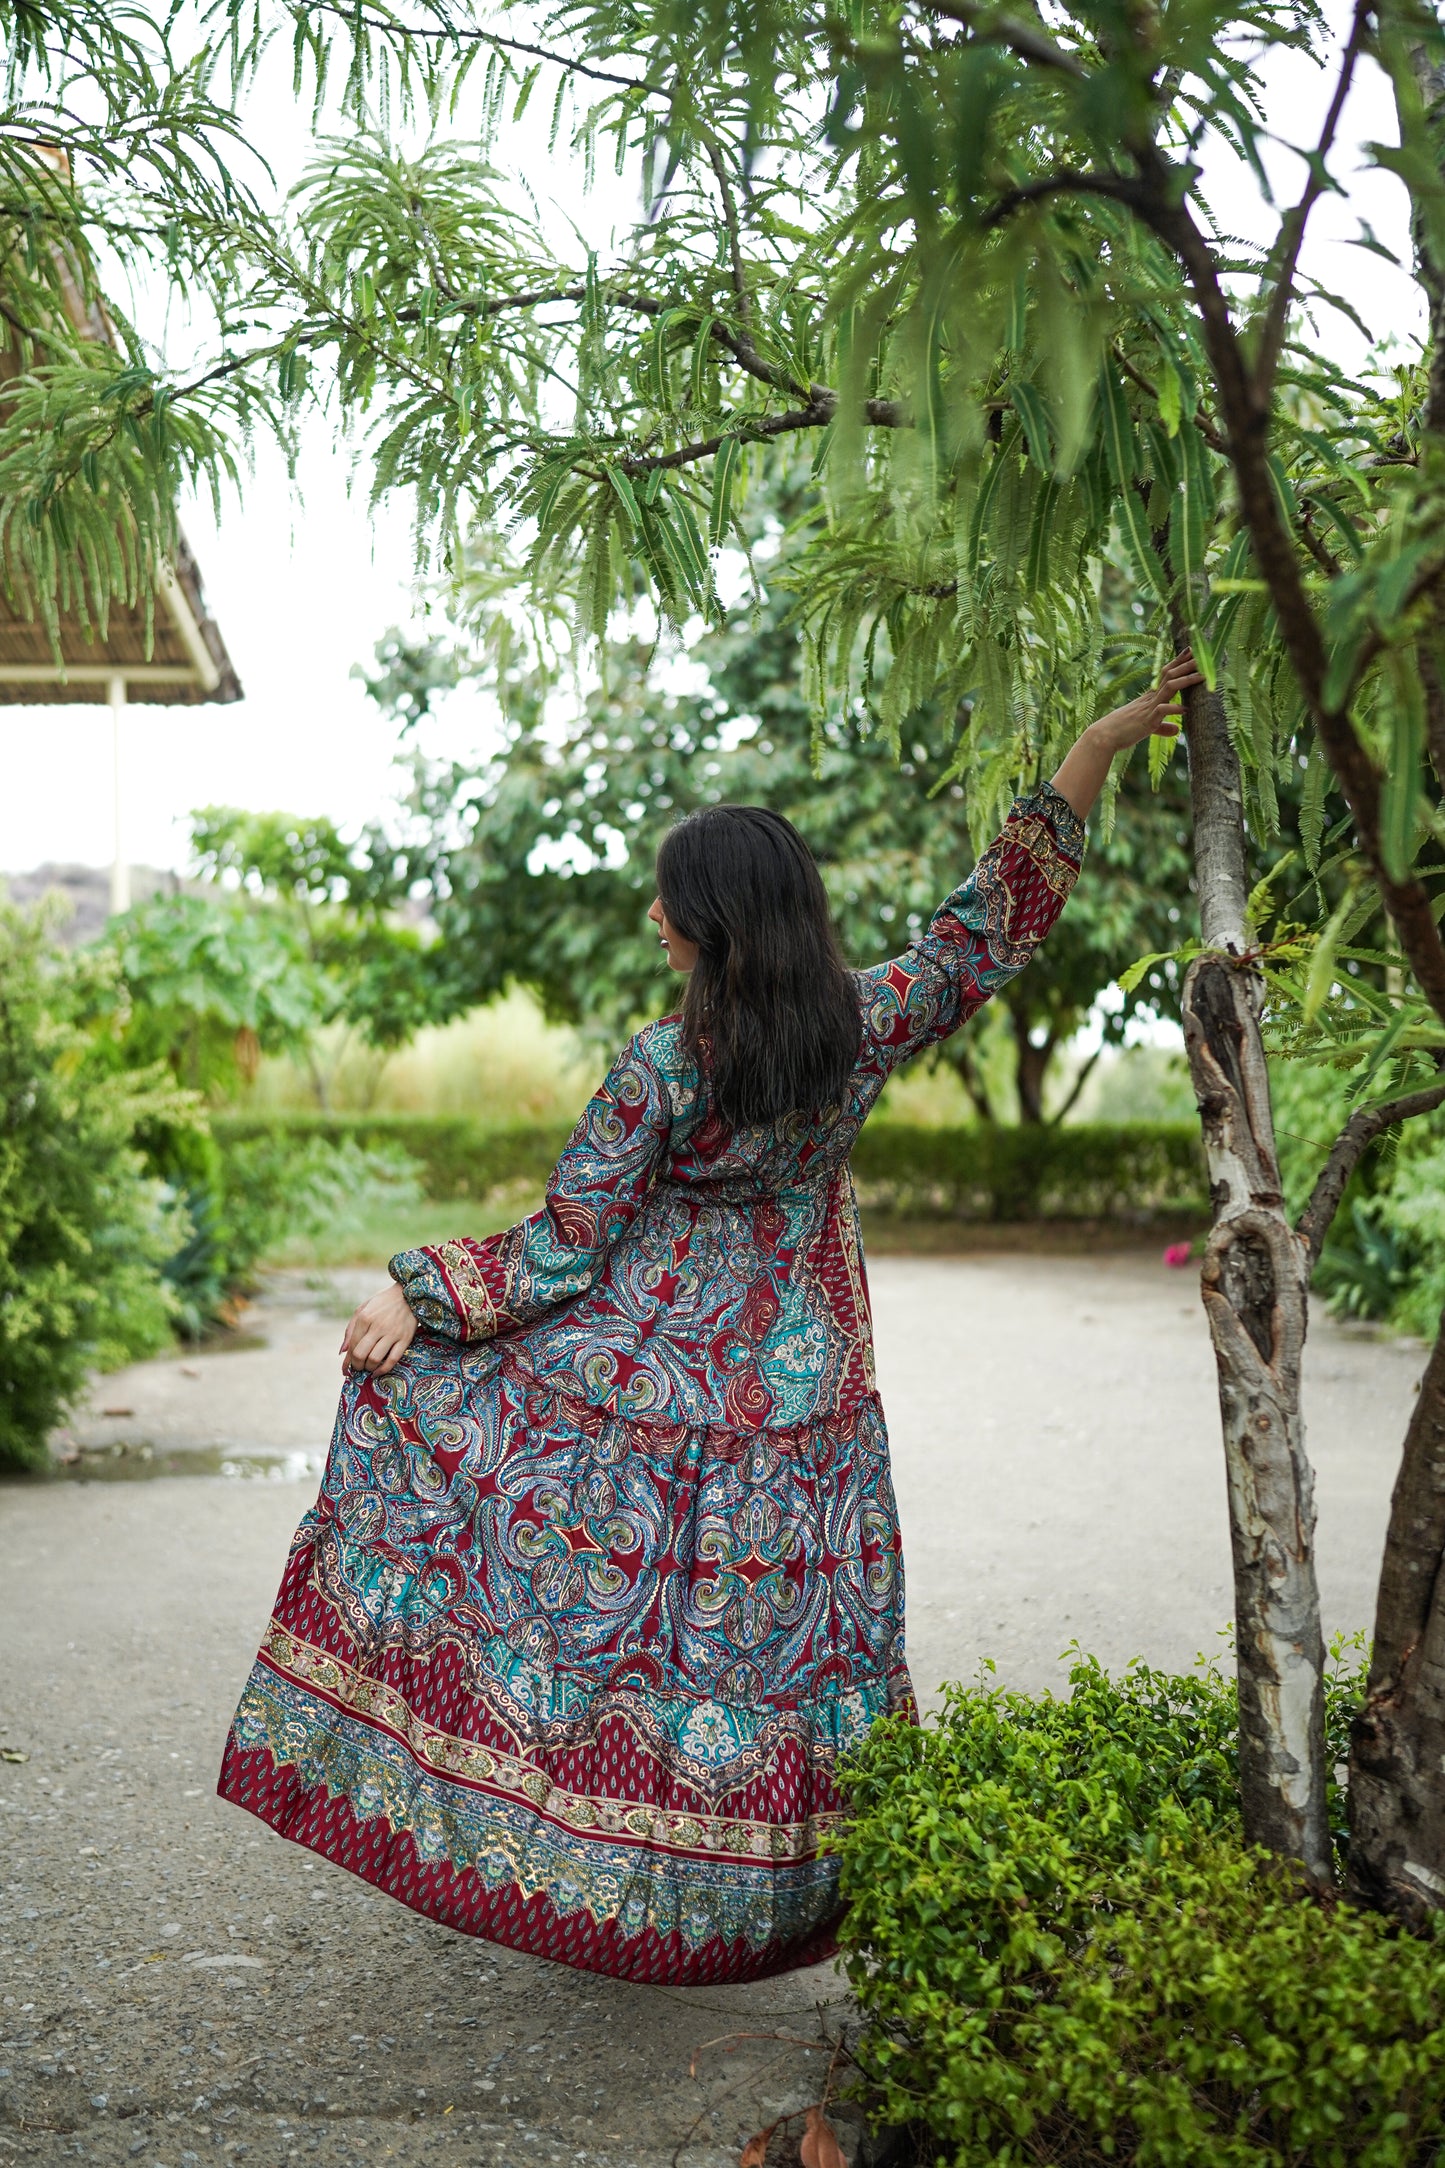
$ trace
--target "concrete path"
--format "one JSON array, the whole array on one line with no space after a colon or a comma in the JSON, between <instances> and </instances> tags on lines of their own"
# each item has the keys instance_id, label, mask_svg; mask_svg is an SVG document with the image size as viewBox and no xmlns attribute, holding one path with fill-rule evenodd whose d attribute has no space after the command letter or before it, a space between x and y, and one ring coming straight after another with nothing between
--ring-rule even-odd
<instances>
[{"instance_id":1,"label":"concrete path","mask_svg":"<svg viewBox=\"0 0 1445 2168\"><path fill-rule=\"evenodd\" d=\"M818 2095L825 2052L807 2045L848 2018L833 1967L746 1989L628 1988L488 1948L429 1925L213 1798L220 1746L331 1424L339 1316L372 1281L278 1282L252 1319L263 1346L154 1363L104 1379L74 1438L108 1450L88 1463L148 1478L0 1487L0 1569L7 1662L0 1690L0 1755L0 1796L0 2168L8 2160L178 2167L386 2162L472 2168L577 2162L600 2168L724 2168L751 2132ZM1229 1612L1228 1555L1211 1359L1191 1273L1168 1273L1153 1256L878 1259L872 1270L882 1385L889 1406L909 1574L910 1653L921 1692L994 1658L1007 1682L1058 1684L1057 1655L1073 1637L1114 1665L1137 1653L1173 1666L1212 1645ZM1311 1330L1307 1406L1318 1477L1321 1573L1330 1628L1368 1624L1389 1488L1424 1351L1348 1334L1320 1319ZM260 1467L266 1455L292 1455L265 1479L153 1473L158 1468Z\"/></svg>"}]
</instances>

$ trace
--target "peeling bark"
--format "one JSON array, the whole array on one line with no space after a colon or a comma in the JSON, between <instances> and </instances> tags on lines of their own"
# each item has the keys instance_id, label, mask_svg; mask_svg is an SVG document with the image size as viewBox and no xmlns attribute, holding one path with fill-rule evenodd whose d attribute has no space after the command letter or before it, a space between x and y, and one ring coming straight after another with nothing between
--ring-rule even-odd
<instances>
[{"instance_id":1,"label":"peeling bark","mask_svg":"<svg viewBox=\"0 0 1445 2168\"><path fill-rule=\"evenodd\" d=\"M1324 1782L1323 1703L1324 1650L1313 1554L1313 1487L1300 1407L1300 1367L1307 1323L1308 1247L1290 1228L1285 1209L1275 1147L1255 972L1230 958L1244 953L1247 892L1239 769L1220 698L1199 689L1186 704L1201 931L1210 950L1189 969L1183 995L1184 1031L1210 1174L1213 1223L1202 1271L1202 1294L1216 1358L1230 1513L1240 1714L1240 1783L1248 1839L1298 1863L1308 1881L1323 1886L1333 1879Z\"/></svg>"},{"instance_id":2,"label":"peeling bark","mask_svg":"<svg viewBox=\"0 0 1445 2168\"><path fill-rule=\"evenodd\" d=\"M1445 1574L1445 1326L1445 1315L1420 1387L1393 1496L1377 1605L1374 1648L1365 1703L1352 1728L1349 1803L1351 1844L1348 1877L1352 1893L1417 1928L1445 1902Z\"/></svg>"}]
</instances>

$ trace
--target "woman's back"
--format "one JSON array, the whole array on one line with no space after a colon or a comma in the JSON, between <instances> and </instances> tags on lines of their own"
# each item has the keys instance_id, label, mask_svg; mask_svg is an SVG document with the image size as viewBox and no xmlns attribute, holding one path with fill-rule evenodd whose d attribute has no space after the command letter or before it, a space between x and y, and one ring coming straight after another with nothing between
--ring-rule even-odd
<instances>
[{"instance_id":1,"label":"woman's back","mask_svg":"<svg viewBox=\"0 0 1445 2168\"><path fill-rule=\"evenodd\" d=\"M870 1321L848 1153L896 1065L952 1031L1025 962L1056 916L1076 876L1083 831L1068 806L1048 789L1018 803L1002 835L911 946L892 961L855 974L862 1026L858 1055L839 1101L823 1111L732 1128L722 1120L679 1015L649 1025L630 1042L580 1119L537 1215L485 1243L455 1242L402 1255L392 1266L414 1312L446 1337L485 1340L490 1359L582 1404L632 1418L745 1429L850 1423L874 1389Z\"/></svg>"}]
</instances>

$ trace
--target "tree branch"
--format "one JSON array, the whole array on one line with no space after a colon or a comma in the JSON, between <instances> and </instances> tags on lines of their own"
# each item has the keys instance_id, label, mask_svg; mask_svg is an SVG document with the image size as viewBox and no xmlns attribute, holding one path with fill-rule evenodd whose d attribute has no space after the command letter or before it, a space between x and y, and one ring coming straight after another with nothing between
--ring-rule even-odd
<instances>
[{"instance_id":1,"label":"tree branch","mask_svg":"<svg viewBox=\"0 0 1445 2168\"><path fill-rule=\"evenodd\" d=\"M0 297L0 315L21 337L51 349L62 357L69 357L75 349L60 338L39 327L27 325L4 300Z\"/></svg>"},{"instance_id":2,"label":"tree branch","mask_svg":"<svg viewBox=\"0 0 1445 2168\"><path fill-rule=\"evenodd\" d=\"M1300 535L1311 556L1329 578L1334 579L1341 575L1343 568L1339 560L1328 547L1312 524L1310 503L1306 502L1302 507L1299 525Z\"/></svg>"},{"instance_id":3,"label":"tree branch","mask_svg":"<svg viewBox=\"0 0 1445 2168\"><path fill-rule=\"evenodd\" d=\"M1445 1078L1436 1084L1357 1112L1346 1124L1333 1145L1297 1223L1296 1232L1307 1245L1311 1274L1319 1261L1323 1246L1344 1192L1366 1148L1385 1130L1399 1122L1431 1111L1445 1103Z\"/></svg>"},{"instance_id":4,"label":"tree branch","mask_svg":"<svg viewBox=\"0 0 1445 2168\"><path fill-rule=\"evenodd\" d=\"M1216 384L1217 409L1224 424L1242 513L1259 571L1267 584L1291 667L1327 758L1346 798L1372 873L1418 983L1437 1015L1445 1020L1445 947L1428 892L1417 878L1395 879L1385 866L1380 829L1381 779L1346 710L1325 701L1326 654L1320 627L1304 587L1296 551L1278 502L1268 461L1270 407L1246 361L1212 252L1180 190L1181 175L1150 142L1136 146L1143 181L1133 207L1177 256L1192 287ZM1444 562L1417 581L1412 601L1445 575ZM1378 650L1378 637L1363 653L1364 668Z\"/></svg>"},{"instance_id":5,"label":"tree branch","mask_svg":"<svg viewBox=\"0 0 1445 2168\"><path fill-rule=\"evenodd\" d=\"M740 322L746 331L750 331L752 320L751 298L746 283L740 243L739 223L735 199L722 155L715 141L708 139L708 156L718 187L729 245L732 279Z\"/></svg>"},{"instance_id":6,"label":"tree branch","mask_svg":"<svg viewBox=\"0 0 1445 2168\"><path fill-rule=\"evenodd\" d=\"M1427 746L1438 784L1445 790L1445 681L1442 677L1438 660L1445 631L1445 612L1437 595L1434 602L1435 642L1422 642L1417 651L1424 698L1425 720Z\"/></svg>"},{"instance_id":7,"label":"tree branch","mask_svg":"<svg viewBox=\"0 0 1445 2168\"><path fill-rule=\"evenodd\" d=\"M1048 1119L1049 1126L1057 1126L1062 1124L1078 1100L1104 1049L1102 1043L1088 1056L1079 1069L1063 1102Z\"/></svg>"},{"instance_id":8,"label":"tree branch","mask_svg":"<svg viewBox=\"0 0 1445 2168\"><path fill-rule=\"evenodd\" d=\"M1384 633L1375 629L1362 644L1341 707L1342 717L1367 670L1388 643ZM1415 603L1434 593L1445 579L1445 557L1423 569L1411 584L1400 605L1398 615L1403 617Z\"/></svg>"},{"instance_id":9,"label":"tree branch","mask_svg":"<svg viewBox=\"0 0 1445 2168\"><path fill-rule=\"evenodd\" d=\"M1092 175L1067 167L1006 192L984 215L981 224L985 231L992 231L1019 210L1059 194L1088 194L1117 200L1134 209L1139 184L1130 176L1110 171Z\"/></svg>"},{"instance_id":10,"label":"tree branch","mask_svg":"<svg viewBox=\"0 0 1445 2168\"><path fill-rule=\"evenodd\" d=\"M837 411L838 399L834 391L818 388L820 395L806 406L773 416L740 415L736 427L705 440L696 441L665 454L628 456L615 463L629 476L659 470L675 469L715 455L731 436L745 443L828 426ZM864 402L864 421L879 427L907 427L911 424L895 402L873 399Z\"/></svg>"},{"instance_id":11,"label":"tree branch","mask_svg":"<svg viewBox=\"0 0 1445 2168\"><path fill-rule=\"evenodd\" d=\"M1081 62L1031 26L974 0L926 0L932 11L966 26L979 40L1004 43L1020 57L1064 74L1075 80L1085 80L1088 72Z\"/></svg>"},{"instance_id":12,"label":"tree branch","mask_svg":"<svg viewBox=\"0 0 1445 2168\"><path fill-rule=\"evenodd\" d=\"M1282 220L1277 245L1281 253L1278 273L1260 337L1253 373L1257 396L1269 397L1283 346L1298 261L1310 212L1326 186L1325 160L1331 150L1363 44L1375 0L1356 0L1350 35L1343 54L1335 89L1310 166L1309 177L1299 200Z\"/></svg>"},{"instance_id":13,"label":"tree branch","mask_svg":"<svg viewBox=\"0 0 1445 2168\"><path fill-rule=\"evenodd\" d=\"M580 281L483 298L458 296L431 313L433 322L453 317L469 320L488 320L513 310L579 302L586 297L586 288ZM730 353L744 371L776 389L811 398L822 395L824 387L805 387L764 360L753 346L714 318L711 328L712 337ZM176 390L173 396L180 398L277 355L289 344L289 333L263 346L218 363ZM652 318L661 317L674 303L622 287L603 288L602 299ZM300 336L295 343L313 350L344 333L359 336L367 327L335 314L330 321ZM421 309L413 307L392 311L385 322L405 326L421 322ZM888 402L871 402L882 408Z\"/></svg>"},{"instance_id":14,"label":"tree branch","mask_svg":"<svg viewBox=\"0 0 1445 2168\"><path fill-rule=\"evenodd\" d=\"M1228 441L1201 409L1196 408L1193 418L1193 425L1204 442L1220 456L1228 456ZM1128 359L1122 351L1115 347L1111 351L1122 372L1153 402L1158 402L1158 390L1150 378Z\"/></svg>"},{"instance_id":15,"label":"tree branch","mask_svg":"<svg viewBox=\"0 0 1445 2168\"><path fill-rule=\"evenodd\" d=\"M550 49L479 28L454 25L414 25L358 13L334 0L318 0L318 12L339 17L349 26L389 36L458 44L481 43L541 60L588 79L657 96L666 94L665 85L621 75L557 54Z\"/></svg>"}]
</instances>

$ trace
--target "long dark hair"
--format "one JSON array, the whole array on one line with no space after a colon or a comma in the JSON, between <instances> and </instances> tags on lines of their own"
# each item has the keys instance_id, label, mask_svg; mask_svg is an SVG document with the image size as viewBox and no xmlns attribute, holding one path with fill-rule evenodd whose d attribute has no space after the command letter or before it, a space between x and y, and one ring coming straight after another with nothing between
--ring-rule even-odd
<instances>
[{"instance_id":1,"label":"long dark hair","mask_svg":"<svg viewBox=\"0 0 1445 2168\"><path fill-rule=\"evenodd\" d=\"M773 1121L791 1113L816 1114L839 1099L859 1053L861 1024L857 987L842 958L817 865L801 835L783 816L755 806L717 805L691 812L668 832L657 854L657 887L666 918L699 952L683 1004L684 1043L705 1068L718 1112L731 1128Z\"/></svg>"}]
</instances>

